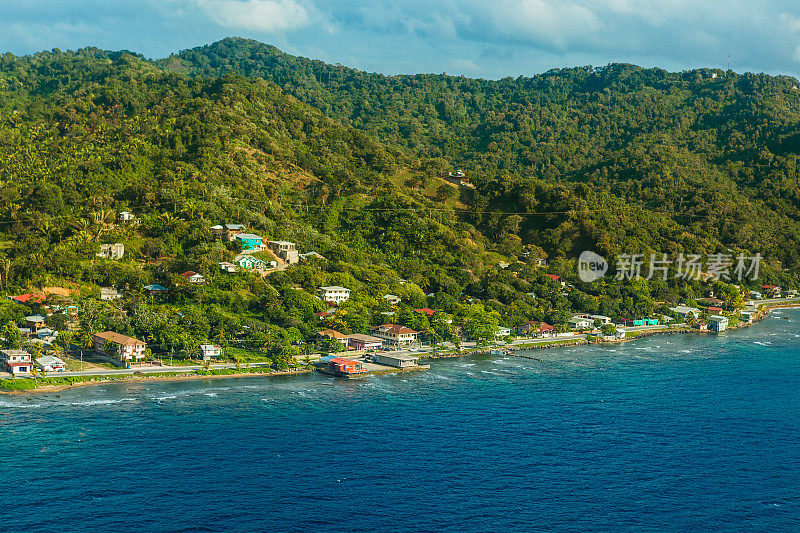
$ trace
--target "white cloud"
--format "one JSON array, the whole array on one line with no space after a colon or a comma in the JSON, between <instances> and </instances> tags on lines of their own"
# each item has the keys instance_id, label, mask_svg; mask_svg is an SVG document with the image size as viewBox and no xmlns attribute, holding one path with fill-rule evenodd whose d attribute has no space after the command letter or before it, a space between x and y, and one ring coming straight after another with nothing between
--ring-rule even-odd
<instances>
[{"instance_id":1,"label":"white cloud","mask_svg":"<svg viewBox=\"0 0 800 533\"><path fill-rule=\"evenodd\" d=\"M294 0L202 0L199 4L213 21L225 27L270 33L274 33L306 27L312 24L316 11Z\"/></svg>"},{"instance_id":2,"label":"white cloud","mask_svg":"<svg viewBox=\"0 0 800 533\"><path fill-rule=\"evenodd\" d=\"M567 47L569 43L576 40L585 41L585 37L600 31L602 24L591 8L582 5L544 0L513 0L500 3L486 13L498 33L514 39L525 40L535 43L561 48Z\"/></svg>"}]
</instances>

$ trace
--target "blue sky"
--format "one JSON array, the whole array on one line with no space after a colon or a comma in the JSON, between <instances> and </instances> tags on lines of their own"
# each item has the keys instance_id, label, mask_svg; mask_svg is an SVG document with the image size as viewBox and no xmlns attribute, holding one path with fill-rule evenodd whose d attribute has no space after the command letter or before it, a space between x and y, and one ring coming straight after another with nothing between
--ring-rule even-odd
<instances>
[{"instance_id":1,"label":"blue sky","mask_svg":"<svg viewBox=\"0 0 800 533\"><path fill-rule=\"evenodd\" d=\"M21 55L54 48L75 49L91 45L111 50L130 49L155 58L231 36L247 37L275 45L287 52L386 74L428 72L491 78L533 74L558 67L626 62L675 70L707 66L726 68L729 53L733 70L795 75L800 74L800 2L793 0L308 0L0 0L0 51Z\"/></svg>"}]
</instances>

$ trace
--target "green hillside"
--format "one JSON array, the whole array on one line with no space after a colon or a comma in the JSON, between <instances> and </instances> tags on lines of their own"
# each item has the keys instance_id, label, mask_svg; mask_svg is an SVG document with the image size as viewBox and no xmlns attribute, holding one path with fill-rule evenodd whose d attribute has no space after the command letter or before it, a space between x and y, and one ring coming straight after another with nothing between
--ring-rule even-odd
<instances>
[{"instance_id":1,"label":"green hillside","mask_svg":"<svg viewBox=\"0 0 800 533\"><path fill-rule=\"evenodd\" d=\"M792 79L707 72L675 74L625 65L549 72L537 77L492 81L428 75L386 77L292 57L253 41L231 39L155 62L132 53L88 49L0 58L0 289L9 296L56 286L85 308L78 333L85 344L92 331L111 329L147 339L154 351L190 353L196 344L212 338L233 340L283 361L298 340L312 341L319 326L357 333L391 320L422 330L433 339L451 338L457 325L476 337L489 338L496 324L512 326L528 320L545 320L564 330L572 311L631 317L650 315L670 304L691 302L714 289L735 304L737 293L726 285L683 280L577 281L574 258L583 249L606 253L763 253L762 280L787 286L798 280L798 218L793 125L800 105ZM217 263L234 260L242 247L214 240L210 227L223 222L240 223L267 239L293 240L302 252L315 251L325 256L261 276L254 273L222 274ZM353 298L327 319L315 315L327 307L313 295L320 285L342 285L353 290ZM19 305L0 305L0 322L18 323L25 314L44 311L37 304ZM126 255L121 261L97 258L101 243L124 243ZM114 286L126 295L121 303L96 303L99 286ZM442 178L461 167L476 188L460 187ZM551 259L549 268L514 262L521 252ZM207 285L191 286L179 274L192 269L211 280ZM116 214L133 211L140 224L115 224ZM154 282L171 290L154 296L143 289ZM432 319L411 310L428 306L442 313ZM393 316L385 294L404 298ZM563 275L572 285L565 288L545 274Z\"/></svg>"},{"instance_id":2,"label":"green hillside","mask_svg":"<svg viewBox=\"0 0 800 533\"><path fill-rule=\"evenodd\" d=\"M502 234L504 212L530 213L560 209L551 196L567 196L568 210L603 207L600 214L560 217L524 216L519 232L523 240L543 245L547 251L572 253L591 242L610 255L634 247L666 246L659 236L696 249L715 241L771 256L793 271L798 265L800 183L797 176L797 125L800 120L800 84L791 78L706 70L676 73L621 64L604 67L554 70L541 75L491 81L441 75L383 76L288 55L271 46L243 39L227 39L212 45L188 50L157 63L167 70L212 77L231 72L272 80L290 94L380 140L421 157L443 158L442 167L462 167L479 189L473 203L482 211L469 219L488 234ZM639 210L660 214L643 223ZM641 238L624 238L633 227L642 232ZM612 216L608 212L614 203L623 207ZM694 238L681 239L685 227Z\"/></svg>"}]
</instances>

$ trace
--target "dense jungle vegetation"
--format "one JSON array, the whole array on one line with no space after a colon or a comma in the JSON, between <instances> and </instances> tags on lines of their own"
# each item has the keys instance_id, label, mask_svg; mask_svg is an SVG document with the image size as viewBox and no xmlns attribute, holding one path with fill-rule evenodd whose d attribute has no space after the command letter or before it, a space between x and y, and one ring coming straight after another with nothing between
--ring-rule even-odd
<instances>
[{"instance_id":1,"label":"dense jungle vegetation","mask_svg":"<svg viewBox=\"0 0 800 533\"><path fill-rule=\"evenodd\" d=\"M621 253L761 253L765 258L760 282L795 285L800 273L797 157L800 92L793 78L704 70L676 73L625 65L554 70L538 76L487 80L441 75L382 76L288 55L270 46L242 39L227 40L154 61L130 52L53 50L19 58L7 53L0 60L0 290L12 295L49 286L70 287L76 300L92 300L100 286L115 286L126 294L122 304L98 304L99 312L83 314L82 333L108 328L146 338L155 349L189 352L199 340L242 338L280 360L299 339L311 339L320 325L349 332L366 332L370 326L387 321L387 292L404 298L392 320L426 331L433 339L452 337L455 324L474 336L488 337L496 324L514 325L535 318L563 328L573 310L628 317L649 315L668 304L690 302L705 295L712 286L684 280L600 280L587 285L576 280L573 260L587 248L609 257ZM267 275L222 275L216 265L240 251L211 237L210 225L237 221L264 238L293 240L301 251L317 251L325 257ZM316 314L327 307L311 295L325 283L353 288L354 298L322 322ZM96 258L100 243L124 242L127 256L118 262ZM0 310L0 321L15 322L37 308L7 303ZM189 286L177 275L190 269L210 278L208 286ZM475 188L456 187L442 178L459 167ZM551 261L547 269L514 261L523 251ZM133 211L142 223L134 226L112 223L120 211ZM176 288L154 298L141 289L153 282ZM442 312L431 320L410 309L427 306ZM546 273L562 275L575 286L564 289Z\"/></svg>"}]
</instances>

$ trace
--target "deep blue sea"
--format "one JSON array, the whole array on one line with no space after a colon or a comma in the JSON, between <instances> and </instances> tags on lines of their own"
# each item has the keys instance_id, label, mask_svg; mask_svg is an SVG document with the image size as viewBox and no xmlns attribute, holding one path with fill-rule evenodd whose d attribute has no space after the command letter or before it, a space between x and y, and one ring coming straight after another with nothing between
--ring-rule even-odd
<instances>
[{"instance_id":1,"label":"deep blue sea","mask_svg":"<svg viewBox=\"0 0 800 533\"><path fill-rule=\"evenodd\" d=\"M800 531L800 312L785 310L750 328L718 335L662 336L609 347L583 347L531 352L538 360L509 357L480 357L434 361L430 371L346 381L320 375L106 385L47 395L0 397L0 532L357 531Z\"/></svg>"}]
</instances>

